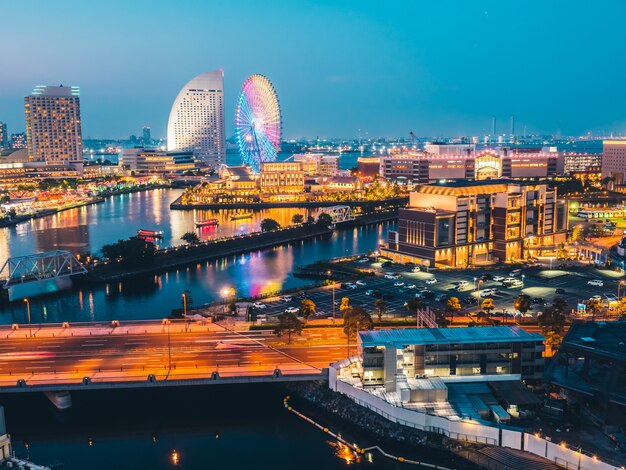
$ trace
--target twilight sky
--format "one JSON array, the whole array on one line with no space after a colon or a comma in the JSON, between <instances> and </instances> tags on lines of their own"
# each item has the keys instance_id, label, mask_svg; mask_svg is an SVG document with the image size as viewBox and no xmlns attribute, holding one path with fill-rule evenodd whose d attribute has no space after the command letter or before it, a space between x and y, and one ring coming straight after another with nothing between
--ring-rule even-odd
<instances>
[{"instance_id":1,"label":"twilight sky","mask_svg":"<svg viewBox=\"0 0 626 470\"><path fill-rule=\"evenodd\" d=\"M626 2L622 0L529 0L521 2L494 0L445 0L429 1L311 0L273 1L249 0L105 0L0 0L0 120L8 123L10 133L24 130L23 96L38 84L80 85L84 137L123 137L141 132L142 125L151 125L154 136L165 136L169 109L180 88L196 74L220 68L225 70L227 136L232 134L236 96L247 75L261 72L273 82L282 105L284 137L353 137L361 130L369 136L407 136L412 129L417 136L476 135L490 132L492 115L497 115L500 132L508 132L510 115L515 114L518 134L525 124L529 133L555 133L560 120L563 134L576 136L588 132L626 134Z\"/></svg>"}]
</instances>

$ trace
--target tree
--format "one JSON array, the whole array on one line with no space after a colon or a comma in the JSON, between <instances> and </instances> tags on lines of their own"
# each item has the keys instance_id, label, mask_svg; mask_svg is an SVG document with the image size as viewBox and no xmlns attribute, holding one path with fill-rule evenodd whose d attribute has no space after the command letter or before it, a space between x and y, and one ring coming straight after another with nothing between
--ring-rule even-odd
<instances>
[{"instance_id":1,"label":"tree","mask_svg":"<svg viewBox=\"0 0 626 470\"><path fill-rule=\"evenodd\" d=\"M557 311L562 314L565 314L569 309L569 307L567 303L563 298L559 297L555 297L552 303L552 307Z\"/></svg>"},{"instance_id":2,"label":"tree","mask_svg":"<svg viewBox=\"0 0 626 470\"><path fill-rule=\"evenodd\" d=\"M181 240L182 240L189 244L194 245L199 243L200 239L196 232L186 232L181 236Z\"/></svg>"},{"instance_id":3,"label":"tree","mask_svg":"<svg viewBox=\"0 0 626 470\"><path fill-rule=\"evenodd\" d=\"M311 216L308 216L307 219L306 223L309 225L313 225L315 223L315 219Z\"/></svg>"},{"instance_id":4,"label":"tree","mask_svg":"<svg viewBox=\"0 0 626 470\"><path fill-rule=\"evenodd\" d=\"M461 310L461 305L459 300L458 297L453 296L448 299L446 306L446 311L452 314L453 315L457 312Z\"/></svg>"},{"instance_id":5,"label":"tree","mask_svg":"<svg viewBox=\"0 0 626 470\"><path fill-rule=\"evenodd\" d=\"M526 296L524 296L520 295L514 302L514 307L522 314L526 313L530 308L530 299Z\"/></svg>"},{"instance_id":6,"label":"tree","mask_svg":"<svg viewBox=\"0 0 626 470\"><path fill-rule=\"evenodd\" d=\"M379 322L381 321L387 310L387 306L384 301L383 299L377 299L374 304L378 318Z\"/></svg>"},{"instance_id":7,"label":"tree","mask_svg":"<svg viewBox=\"0 0 626 470\"><path fill-rule=\"evenodd\" d=\"M351 308L344 313L344 324L343 322L344 333L350 338L355 337L358 331L367 330L372 330L374 327L373 321L370 314L366 312L363 308L356 306L358 307Z\"/></svg>"},{"instance_id":8,"label":"tree","mask_svg":"<svg viewBox=\"0 0 626 470\"><path fill-rule=\"evenodd\" d=\"M411 313L416 313L418 309L420 309L424 307L423 303L420 299L414 298L410 298L405 304L406 309Z\"/></svg>"},{"instance_id":9,"label":"tree","mask_svg":"<svg viewBox=\"0 0 626 470\"><path fill-rule=\"evenodd\" d=\"M280 225L276 220L269 218L267 218L262 220L260 225L262 233L263 232L267 232L275 230L280 229Z\"/></svg>"},{"instance_id":10,"label":"tree","mask_svg":"<svg viewBox=\"0 0 626 470\"><path fill-rule=\"evenodd\" d=\"M352 308L349 304L349 298L347 297L343 297L339 308L340 312L345 316L346 312Z\"/></svg>"},{"instance_id":11,"label":"tree","mask_svg":"<svg viewBox=\"0 0 626 470\"><path fill-rule=\"evenodd\" d=\"M300 315L307 319L313 315L315 314L316 309L316 305L312 300L308 299L305 299L301 301L300 308Z\"/></svg>"},{"instance_id":12,"label":"tree","mask_svg":"<svg viewBox=\"0 0 626 470\"><path fill-rule=\"evenodd\" d=\"M152 261L156 251L153 243L142 239L138 237L132 237L126 240L119 240L115 243L103 246L101 250L104 256L109 259L114 260L120 259L122 263L131 266L146 265Z\"/></svg>"},{"instance_id":13,"label":"tree","mask_svg":"<svg viewBox=\"0 0 626 470\"><path fill-rule=\"evenodd\" d=\"M586 305L586 309L587 313L591 313L592 317L592 320L595 320L595 316L599 314L600 313L602 308L601 301L600 299L590 299L585 302Z\"/></svg>"},{"instance_id":14,"label":"tree","mask_svg":"<svg viewBox=\"0 0 626 470\"><path fill-rule=\"evenodd\" d=\"M318 216L316 224L321 227L323 227L327 228L331 226L332 226L333 222L332 218L329 214L323 213Z\"/></svg>"},{"instance_id":15,"label":"tree","mask_svg":"<svg viewBox=\"0 0 626 470\"><path fill-rule=\"evenodd\" d=\"M565 315L554 305L546 308L537 318L538 323L546 340L546 344L554 351L559 347L562 341L562 335L566 321Z\"/></svg>"},{"instance_id":16,"label":"tree","mask_svg":"<svg viewBox=\"0 0 626 470\"><path fill-rule=\"evenodd\" d=\"M481 304L481 308L487 312L487 315L490 315L491 312L495 307L494 303L492 298L486 298L482 300Z\"/></svg>"},{"instance_id":17,"label":"tree","mask_svg":"<svg viewBox=\"0 0 626 470\"><path fill-rule=\"evenodd\" d=\"M295 313L288 313L286 312L278 316L279 322L274 331L277 336L280 336L287 331L288 335L288 342L291 343L291 334L294 333L300 334L303 328L303 324L301 320L299 320Z\"/></svg>"},{"instance_id":18,"label":"tree","mask_svg":"<svg viewBox=\"0 0 626 470\"><path fill-rule=\"evenodd\" d=\"M7 212L9 219L13 219L16 217L17 213L15 208L11 207Z\"/></svg>"},{"instance_id":19,"label":"tree","mask_svg":"<svg viewBox=\"0 0 626 470\"><path fill-rule=\"evenodd\" d=\"M304 216L301 214L294 214L292 218L292 224L296 225L298 224L302 224L304 221Z\"/></svg>"}]
</instances>

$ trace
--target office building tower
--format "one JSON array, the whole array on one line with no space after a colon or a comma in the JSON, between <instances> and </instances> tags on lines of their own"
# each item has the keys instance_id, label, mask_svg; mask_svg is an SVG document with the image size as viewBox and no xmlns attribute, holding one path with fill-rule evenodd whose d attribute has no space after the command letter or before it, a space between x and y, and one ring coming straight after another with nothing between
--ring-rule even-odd
<instances>
[{"instance_id":1,"label":"office building tower","mask_svg":"<svg viewBox=\"0 0 626 470\"><path fill-rule=\"evenodd\" d=\"M62 86L37 86L31 95L24 97L26 120L26 130L29 159L33 161L42 161L47 164L58 165L78 164L82 163L82 140L79 91L78 87L66 87Z\"/></svg>"},{"instance_id":2,"label":"office building tower","mask_svg":"<svg viewBox=\"0 0 626 470\"><path fill-rule=\"evenodd\" d=\"M152 143L151 132L151 128L148 126L144 126L143 129L143 145L146 146L150 146Z\"/></svg>"},{"instance_id":3,"label":"office building tower","mask_svg":"<svg viewBox=\"0 0 626 470\"><path fill-rule=\"evenodd\" d=\"M27 148L27 138L25 133L15 133L11 135L11 143L10 147L15 150L19 149L23 149Z\"/></svg>"},{"instance_id":4,"label":"office building tower","mask_svg":"<svg viewBox=\"0 0 626 470\"><path fill-rule=\"evenodd\" d=\"M182 88L175 100L170 113L167 132L167 148L171 151L191 151L197 159L208 165L215 167L225 163L225 139L223 77L223 70L218 70L204 73L194 78Z\"/></svg>"},{"instance_id":5,"label":"office building tower","mask_svg":"<svg viewBox=\"0 0 626 470\"><path fill-rule=\"evenodd\" d=\"M8 143L7 127L5 123L1 122L0 123L0 150L8 149Z\"/></svg>"},{"instance_id":6,"label":"office building tower","mask_svg":"<svg viewBox=\"0 0 626 470\"><path fill-rule=\"evenodd\" d=\"M601 164L602 168L601 174L602 178L609 177L613 179L610 183L611 187L615 187L626 183L626 139L622 140L603 140L603 151Z\"/></svg>"}]
</instances>

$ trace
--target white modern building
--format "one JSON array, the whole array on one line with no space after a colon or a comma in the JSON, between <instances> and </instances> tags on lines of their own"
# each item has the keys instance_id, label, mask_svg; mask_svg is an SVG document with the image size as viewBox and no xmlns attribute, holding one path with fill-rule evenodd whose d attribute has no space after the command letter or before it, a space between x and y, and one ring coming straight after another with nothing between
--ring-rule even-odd
<instances>
[{"instance_id":1,"label":"white modern building","mask_svg":"<svg viewBox=\"0 0 626 470\"><path fill-rule=\"evenodd\" d=\"M120 168L125 172L129 172L133 175L160 175L181 173L187 171L192 171L196 169L196 165L193 153L189 151L165 151L157 149L139 147L123 149L120 157L119 164Z\"/></svg>"},{"instance_id":2,"label":"white modern building","mask_svg":"<svg viewBox=\"0 0 626 470\"><path fill-rule=\"evenodd\" d=\"M28 154L30 160L55 165L82 165L82 139L79 92L79 87L66 87L62 86L37 86L31 95L24 97Z\"/></svg>"},{"instance_id":3,"label":"white modern building","mask_svg":"<svg viewBox=\"0 0 626 470\"><path fill-rule=\"evenodd\" d=\"M210 72L206 72L195 77L182 88L175 100L170 113L167 132L167 145L169 151L191 151L197 159L208 165L215 167L225 163L225 154L226 150L224 114L223 69Z\"/></svg>"},{"instance_id":4,"label":"white modern building","mask_svg":"<svg viewBox=\"0 0 626 470\"><path fill-rule=\"evenodd\" d=\"M620 140L603 140L603 150L601 174L602 178L608 177L615 178L614 185L622 185L626 183L626 139Z\"/></svg>"}]
</instances>

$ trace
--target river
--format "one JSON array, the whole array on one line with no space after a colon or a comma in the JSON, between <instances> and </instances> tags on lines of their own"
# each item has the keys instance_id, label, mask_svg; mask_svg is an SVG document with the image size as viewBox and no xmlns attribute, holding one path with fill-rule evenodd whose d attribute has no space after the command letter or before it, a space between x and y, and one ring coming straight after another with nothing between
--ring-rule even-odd
<instances>
[{"instance_id":1,"label":"river","mask_svg":"<svg viewBox=\"0 0 626 470\"><path fill-rule=\"evenodd\" d=\"M17 288L12 297L31 296L31 322L63 322L162 318L170 313L172 309L181 307L181 294L190 289L195 305L218 300L222 290L233 287L239 296L256 295L304 285L311 281L295 278L292 274L295 267L311 263L317 260L373 250L394 224L381 225L337 231L332 237L314 240L199 264L195 267L183 269L174 272L90 288L74 288L67 282L46 281L41 285L25 285ZM267 209L254 211L252 218L241 221L230 221L231 211L170 211L169 204L181 194L181 189L158 189L108 198L102 203L70 210L15 226L0 229L0 259L57 249L65 249L74 253L98 253L103 245L134 235L138 228L163 230L162 244L167 246L182 244L181 235L194 229L194 218L220 218L220 225L197 230L202 240L258 230L262 218L273 218L286 226L295 213L308 214L307 209ZM0 323L23 323L27 320L23 302L15 302L0 308ZM33 297L34 289L51 293L44 296Z\"/></svg>"}]
</instances>

